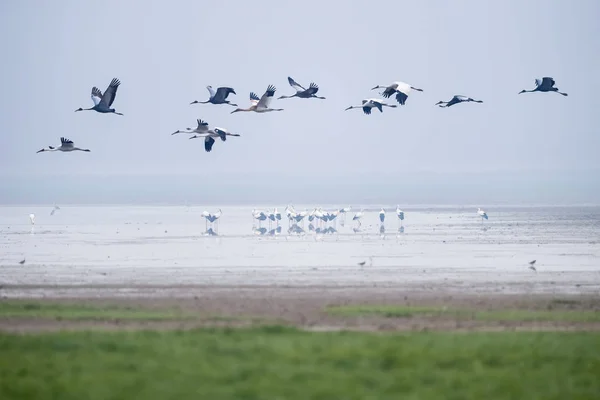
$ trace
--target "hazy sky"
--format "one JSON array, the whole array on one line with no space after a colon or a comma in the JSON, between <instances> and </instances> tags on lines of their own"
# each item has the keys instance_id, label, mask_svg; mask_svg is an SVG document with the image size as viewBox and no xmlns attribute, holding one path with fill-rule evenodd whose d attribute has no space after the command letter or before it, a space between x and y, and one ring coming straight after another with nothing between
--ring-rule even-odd
<instances>
[{"instance_id":1,"label":"hazy sky","mask_svg":"<svg viewBox=\"0 0 600 400\"><path fill-rule=\"evenodd\" d=\"M172 179L178 181L176 198L185 198L187 185L196 192L227 186L243 201L244 191L235 189L255 183L288 195L319 185L327 192L326 182L390 184L401 194L403 184L422 185L432 198L444 202L467 181L473 194L490 189L486 174L507 180L528 174L539 183L542 179L556 194L568 189L571 175L586 194L581 200L599 200L600 141L597 99L600 88L600 3L596 0L566 1L410 1L342 2L305 0L300 2L264 1L44 1L0 1L1 84L0 155L0 201L44 201L34 183L66 202L91 190L106 191L115 196L126 181L151 186L157 197L175 186L159 187ZM189 105L190 101L208 99L207 85L232 87L238 92L231 100L247 108L249 91L262 95L269 84L277 86L276 96L293 93L286 76L291 76L304 86L314 80L327 100L301 99L276 100L271 104L286 111L266 114L240 113L230 115L231 106ZM343 110L379 93L369 88L399 80L424 89L424 93L412 92L405 106L366 116L360 110ZM211 153L204 152L202 141L169 133L195 124L197 117L243 135L223 143L217 140ZM76 107L91 108L90 89L95 85L104 91L114 76L122 82L113 106L125 116L105 115L90 111L75 113ZM551 75L568 98L552 93L516 94L522 89L534 89L534 78ZM58 144L63 135L92 153L34 153L42 147ZM456 93L484 100L484 104L461 104L445 109L433 106L438 100L449 100ZM502 186L518 201L523 186ZM423 173L444 184L438 192L426 182Z\"/></svg>"}]
</instances>

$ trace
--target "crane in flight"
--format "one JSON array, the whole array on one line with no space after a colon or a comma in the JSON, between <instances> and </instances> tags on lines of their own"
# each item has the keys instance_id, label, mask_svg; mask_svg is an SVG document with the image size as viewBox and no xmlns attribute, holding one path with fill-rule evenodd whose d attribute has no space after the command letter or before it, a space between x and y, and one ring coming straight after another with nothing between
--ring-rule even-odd
<instances>
[{"instance_id":1,"label":"crane in flight","mask_svg":"<svg viewBox=\"0 0 600 400\"><path fill-rule=\"evenodd\" d=\"M113 78L113 79L104 93L104 95L95 85L91 91L91 97L94 103L94 107L86 109L79 108L74 112L89 110L93 110L102 113L113 113L119 115L124 115L118 112L113 108L111 108L113 102L114 102L118 88L121 83L118 78Z\"/></svg>"},{"instance_id":2,"label":"crane in flight","mask_svg":"<svg viewBox=\"0 0 600 400\"><path fill-rule=\"evenodd\" d=\"M57 151L66 152L79 151L90 152L90 150L88 149L84 149L76 147L74 147L74 143L70 140L63 137L60 138L61 142L61 146L58 147L48 146L48 148L44 148L36 152L36 153Z\"/></svg>"}]
</instances>

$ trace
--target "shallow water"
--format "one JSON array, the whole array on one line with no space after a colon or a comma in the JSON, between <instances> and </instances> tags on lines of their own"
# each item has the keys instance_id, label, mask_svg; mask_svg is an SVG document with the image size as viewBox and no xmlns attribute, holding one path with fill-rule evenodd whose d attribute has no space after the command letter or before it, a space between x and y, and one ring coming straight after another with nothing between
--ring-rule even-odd
<instances>
[{"instance_id":1,"label":"shallow water","mask_svg":"<svg viewBox=\"0 0 600 400\"><path fill-rule=\"evenodd\" d=\"M87 289L120 286L121 293L136 293L135 287L153 285L281 285L333 287L373 286L406 290L519 293L547 292L554 293L600 293L600 207L496 207L486 210L491 218L482 222L474 208L442 207L406 207L403 224L396 218L394 207L387 210L384 234L380 234L379 207L366 210L360 233L352 230L358 226L352 220L355 210L349 213L342 227L342 216L333 225L339 233L317 234L309 230L309 221L304 222L305 234L288 234L288 223L282 208L281 234L268 235L269 222L262 222L268 233L260 236L253 228L252 207L223 207L217 236L205 235L205 222L200 214L205 208L190 206L64 206L51 216L52 207L0 207L0 284L5 286L0 292L4 295L54 293L48 286L85 285ZM537 273L528 269L528 261L536 259ZM29 222L29 213L36 214L35 226ZM25 289L24 285L45 286L37 289ZM207 211L216 212L216 207L209 207ZM297 210L314 207L296 206ZM25 257L26 264L18 264Z\"/></svg>"}]
</instances>

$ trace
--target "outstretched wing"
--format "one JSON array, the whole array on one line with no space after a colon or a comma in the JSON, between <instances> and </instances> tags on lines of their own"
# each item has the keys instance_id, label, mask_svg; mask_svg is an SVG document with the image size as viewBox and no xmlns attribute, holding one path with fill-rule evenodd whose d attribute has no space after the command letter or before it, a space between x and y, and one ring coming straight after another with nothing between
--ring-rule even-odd
<instances>
[{"instance_id":1,"label":"outstretched wing","mask_svg":"<svg viewBox=\"0 0 600 400\"><path fill-rule=\"evenodd\" d=\"M555 82L553 78L549 77L543 77L542 80L542 84L543 86L547 86L549 88L553 87L555 84Z\"/></svg>"},{"instance_id":2,"label":"outstretched wing","mask_svg":"<svg viewBox=\"0 0 600 400\"><path fill-rule=\"evenodd\" d=\"M227 132L219 128L214 128L214 132L220 137L222 141L226 141Z\"/></svg>"},{"instance_id":3,"label":"outstretched wing","mask_svg":"<svg viewBox=\"0 0 600 400\"><path fill-rule=\"evenodd\" d=\"M215 96L215 92L213 88L210 86L208 86L206 87L209 92L209 94L211 99Z\"/></svg>"},{"instance_id":4,"label":"outstretched wing","mask_svg":"<svg viewBox=\"0 0 600 400\"><path fill-rule=\"evenodd\" d=\"M108 107L110 107L114 101L117 91L118 88L121 83L117 78L114 78L111 82L107 89L102 97L101 102L105 104Z\"/></svg>"},{"instance_id":5,"label":"outstretched wing","mask_svg":"<svg viewBox=\"0 0 600 400\"><path fill-rule=\"evenodd\" d=\"M543 81L540 79L535 79L535 84L537 87L541 86Z\"/></svg>"},{"instance_id":6,"label":"outstretched wing","mask_svg":"<svg viewBox=\"0 0 600 400\"><path fill-rule=\"evenodd\" d=\"M69 147L73 147L73 141L70 140L66 138L62 137L60 138L62 147L68 148Z\"/></svg>"},{"instance_id":7,"label":"outstretched wing","mask_svg":"<svg viewBox=\"0 0 600 400\"><path fill-rule=\"evenodd\" d=\"M197 131L201 133L204 132L208 132L209 128L209 124L206 122L200 119L197 119L198 126L197 127Z\"/></svg>"},{"instance_id":8,"label":"outstretched wing","mask_svg":"<svg viewBox=\"0 0 600 400\"><path fill-rule=\"evenodd\" d=\"M269 85L266 91L262 96L259 101L257 105L257 108L268 108L276 90L276 89L273 85Z\"/></svg>"},{"instance_id":9,"label":"outstretched wing","mask_svg":"<svg viewBox=\"0 0 600 400\"><path fill-rule=\"evenodd\" d=\"M236 94L233 88L227 87L219 87L216 92L215 99L222 101L226 100L226 99L230 93Z\"/></svg>"},{"instance_id":10,"label":"outstretched wing","mask_svg":"<svg viewBox=\"0 0 600 400\"><path fill-rule=\"evenodd\" d=\"M250 95L250 101L252 106L257 105L259 103L260 99L254 92L251 92Z\"/></svg>"},{"instance_id":11,"label":"outstretched wing","mask_svg":"<svg viewBox=\"0 0 600 400\"><path fill-rule=\"evenodd\" d=\"M205 141L205 150L206 152L210 152L212 149L212 147L215 142L215 140L210 136L206 136Z\"/></svg>"},{"instance_id":12,"label":"outstretched wing","mask_svg":"<svg viewBox=\"0 0 600 400\"><path fill-rule=\"evenodd\" d=\"M366 107L362 107L363 111L366 115L370 115L371 113L371 107L369 106L364 106Z\"/></svg>"},{"instance_id":13,"label":"outstretched wing","mask_svg":"<svg viewBox=\"0 0 600 400\"><path fill-rule=\"evenodd\" d=\"M405 103L408 97L405 93L398 91L395 97L397 101L400 105L405 105Z\"/></svg>"},{"instance_id":14,"label":"outstretched wing","mask_svg":"<svg viewBox=\"0 0 600 400\"><path fill-rule=\"evenodd\" d=\"M102 92L96 87L94 86L91 91L91 97L95 105L98 105L100 102L103 96Z\"/></svg>"},{"instance_id":15,"label":"outstretched wing","mask_svg":"<svg viewBox=\"0 0 600 400\"><path fill-rule=\"evenodd\" d=\"M288 76L288 81L291 87L292 86L298 92L306 90L303 86L297 83L293 78L289 77Z\"/></svg>"},{"instance_id":16,"label":"outstretched wing","mask_svg":"<svg viewBox=\"0 0 600 400\"><path fill-rule=\"evenodd\" d=\"M309 86L309 89L305 91L309 94L312 95L313 95L317 93L319 89L318 85L317 85L313 82L311 82Z\"/></svg>"}]
</instances>

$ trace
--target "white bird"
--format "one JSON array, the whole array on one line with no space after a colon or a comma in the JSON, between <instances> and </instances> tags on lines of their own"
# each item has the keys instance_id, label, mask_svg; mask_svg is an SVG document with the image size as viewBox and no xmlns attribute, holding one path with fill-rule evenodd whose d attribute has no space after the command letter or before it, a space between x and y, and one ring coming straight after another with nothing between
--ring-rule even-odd
<instances>
[{"instance_id":1,"label":"white bird","mask_svg":"<svg viewBox=\"0 0 600 400\"><path fill-rule=\"evenodd\" d=\"M208 133L209 131L209 124L201 119L197 119L197 125L196 129L186 128L186 130L177 130L170 135L174 135L180 133L186 133L193 134L191 133L201 134Z\"/></svg>"},{"instance_id":2,"label":"white bird","mask_svg":"<svg viewBox=\"0 0 600 400\"><path fill-rule=\"evenodd\" d=\"M358 212L354 215L353 220L354 221L358 221L360 225L360 221L364 214L363 210L361 209L362 210Z\"/></svg>"},{"instance_id":3,"label":"white bird","mask_svg":"<svg viewBox=\"0 0 600 400\"><path fill-rule=\"evenodd\" d=\"M90 150L88 149L83 149L76 147L74 147L74 145L72 141L63 137L60 138L61 142L61 146L59 147L48 146L48 149L44 148L36 152L37 153L43 152L60 151L64 152L79 151L90 152Z\"/></svg>"},{"instance_id":4,"label":"white bird","mask_svg":"<svg viewBox=\"0 0 600 400\"><path fill-rule=\"evenodd\" d=\"M385 210L382 208L380 211L379 216L380 222L383 223L385 219Z\"/></svg>"},{"instance_id":5,"label":"white bird","mask_svg":"<svg viewBox=\"0 0 600 400\"><path fill-rule=\"evenodd\" d=\"M372 99L363 99L361 106L351 106L345 109L345 111L352 109L361 108L366 115L371 115L371 109L375 107L381 112L383 112L383 106L394 108L398 107L392 103L392 105L386 104L383 100L371 98Z\"/></svg>"},{"instance_id":6,"label":"white bird","mask_svg":"<svg viewBox=\"0 0 600 400\"><path fill-rule=\"evenodd\" d=\"M477 212L478 214L482 219L482 223L483 221L483 219L488 219L488 216L486 212L480 208L479 207Z\"/></svg>"},{"instance_id":7,"label":"white bird","mask_svg":"<svg viewBox=\"0 0 600 400\"><path fill-rule=\"evenodd\" d=\"M227 136L242 136L239 134L231 133L227 130L223 128L216 127L213 129L209 129L209 124L205 121L198 119L198 126L193 130L186 128L186 131L181 131L179 130L171 134L173 135L179 133L196 133L188 139L191 139L205 137L205 151L210 152L214 143L215 143L215 138L220 138L223 142L226 141Z\"/></svg>"},{"instance_id":8,"label":"white bird","mask_svg":"<svg viewBox=\"0 0 600 400\"><path fill-rule=\"evenodd\" d=\"M275 93L276 89L273 85L269 85L267 89L260 99L258 97L254 92L250 92L250 98L251 106L245 109L243 108L237 108L230 113L241 112L253 112L262 113L274 111L283 111L283 109L278 109L270 108L270 104Z\"/></svg>"},{"instance_id":9,"label":"white bird","mask_svg":"<svg viewBox=\"0 0 600 400\"><path fill-rule=\"evenodd\" d=\"M308 89L305 88L301 85L296 82L290 77L288 77L288 81L291 87L295 89L296 93L290 96L281 96L277 99L283 99L295 97L302 98L312 98L325 99L325 97L316 96L317 91L318 93L319 87L313 82L311 82Z\"/></svg>"},{"instance_id":10,"label":"white bird","mask_svg":"<svg viewBox=\"0 0 600 400\"><path fill-rule=\"evenodd\" d=\"M404 82L397 82L393 82L390 86L381 85L375 86L370 90L380 89L378 88L386 89L380 94L385 98L390 98L396 92L396 99L400 105L404 105L411 91L413 90L421 92L424 90L416 88Z\"/></svg>"},{"instance_id":11,"label":"white bird","mask_svg":"<svg viewBox=\"0 0 600 400\"><path fill-rule=\"evenodd\" d=\"M397 205L396 212L397 217L401 220L404 220L404 213L399 207L399 205Z\"/></svg>"},{"instance_id":12,"label":"white bird","mask_svg":"<svg viewBox=\"0 0 600 400\"><path fill-rule=\"evenodd\" d=\"M447 102L441 101L440 101L434 105L439 105L439 107L446 108L451 106L457 104L464 102L470 102L483 103L483 101L474 99L466 96L460 95L454 95L451 100Z\"/></svg>"},{"instance_id":13,"label":"white bird","mask_svg":"<svg viewBox=\"0 0 600 400\"><path fill-rule=\"evenodd\" d=\"M54 205L54 206L50 214L50 215L54 215L57 210L60 210L60 207L56 205Z\"/></svg>"},{"instance_id":14,"label":"white bird","mask_svg":"<svg viewBox=\"0 0 600 400\"><path fill-rule=\"evenodd\" d=\"M196 100L189 104L205 104L209 103L216 104L226 104L237 107L237 104L231 103L227 100L228 95L232 93L236 94L235 90L230 87L218 87L216 91L210 85L206 87L210 94L210 98L206 101L200 102Z\"/></svg>"},{"instance_id":15,"label":"white bird","mask_svg":"<svg viewBox=\"0 0 600 400\"><path fill-rule=\"evenodd\" d=\"M36 224L35 223L35 215L33 214L29 214L29 218L32 225Z\"/></svg>"},{"instance_id":16,"label":"white bird","mask_svg":"<svg viewBox=\"0 0 600 400\"><path fill-rule=\"evenodd\" d=\"M564 96L568 96L567 93L560 92L558 88L554 87L555 83L554 79L550 77L544 77L541 79L535 79L536 88L532 90L523 90L518 94L529 92L556 92Z\"/></svg>"},{"instance_id":17,"label":"white bird","mask_svg":"<svg viewBox=\"0 0 600 400\"><path fill-rule=\"evenodd\" d=\"M264 212L254 209L252 211L253 218L259 221L259 225L260 227L260 223L268 218L268 217Z\"/></svg>"},{"instance_id":18,"label":"white bird","mask_svg":"<svg viewBox=\"0 0 600 400\"><path fill-rule=\"evenodd\" d=\"M120 82L117 78L113 78L110 84L104 93L104 95L95 85L92 89L91 93L91 97L95 105L91 108L86 109L80 108L74 112L89 110L93 110L102 113L113 113L119 115L124 115L121 113L116 112L114 108L110 108L116 96L117 90L120 84Z\"/></svg>"}]
</instances>

